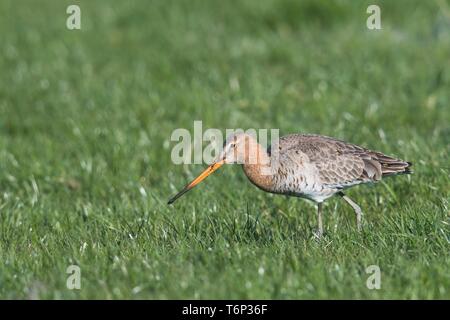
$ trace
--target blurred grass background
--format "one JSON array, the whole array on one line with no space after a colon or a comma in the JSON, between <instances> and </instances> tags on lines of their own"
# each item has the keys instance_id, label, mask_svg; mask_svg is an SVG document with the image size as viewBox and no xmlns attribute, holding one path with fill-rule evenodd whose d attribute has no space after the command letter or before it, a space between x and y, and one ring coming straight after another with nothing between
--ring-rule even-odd
<instances>
[{"instance_id":1,"label":"blurred grass background","mask_svg":"<svg viewBox=\"0 0 450 320\"><path fill-rule=\"evenodd\" d=\"M256 299L393 298L450 298L449 158L450 144L450 1L196 1L62 1L0 0L0 246L0 298L252 298ZM386 180L375 187L357 187L348 193L363 208L366 227L362 235L355 232L353 210L338 200L330 200L325 207L326 237L320 245L310 237L316 226L314 207L306 201L265 194L249 184L238 166L225 168L171 208L165 205L168 198L204 167L192 165L176 166L170 161L172 131L177 128L193 129L193 120L203 120L203 128L280 128L280 134L299 132L319 133L344 139L414 162L415 175ZM69 32L66 27L66 7L77 3L81 9L82 30ZM374 264L381 266L382 284L381 290L367 290L365 268ZM382 31L367 30L367 8L371 3L381 6ZM81 290L66 289L66 268L73 263L81 267Z\"/></svg>"}]
</instances>

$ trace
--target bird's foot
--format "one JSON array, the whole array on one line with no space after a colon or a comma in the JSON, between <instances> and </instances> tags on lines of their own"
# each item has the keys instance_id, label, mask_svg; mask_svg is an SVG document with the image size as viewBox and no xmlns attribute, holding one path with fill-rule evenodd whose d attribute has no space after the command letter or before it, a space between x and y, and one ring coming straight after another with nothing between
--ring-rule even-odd
<instances>
[{"instance_id":1,"label":"bird's foot","mask_svg":"<svg viewBox=\"0 0 450 320\"><path fill-rule=\"evenodd\" d=\"M313 236L315 240L319 241L321 240L323 235L323 231L319 229L317 230L314 232L313 231Z\"/></svg>"}]
</instances>

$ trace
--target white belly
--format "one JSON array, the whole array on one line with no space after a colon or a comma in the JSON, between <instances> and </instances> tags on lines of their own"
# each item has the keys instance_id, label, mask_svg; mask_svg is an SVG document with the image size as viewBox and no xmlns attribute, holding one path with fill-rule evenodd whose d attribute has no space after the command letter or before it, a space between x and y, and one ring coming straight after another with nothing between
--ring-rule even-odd
<instances>
[{"instance_id":1,"label":"white belly","mask_svg":"<svg viewBox=\"0 0 450 320\"><path fill-rule=\"evenodd\" d=\"M276 185L277 185L276 192L312 200L316 202L322 202L339 191L337 188L330 188L323 185L316 173L316 169L314 168L303 167L302 170L296 170L296 172L289 172L286 174L282 174L278 177Z\"/></svg>"}]
</instances>

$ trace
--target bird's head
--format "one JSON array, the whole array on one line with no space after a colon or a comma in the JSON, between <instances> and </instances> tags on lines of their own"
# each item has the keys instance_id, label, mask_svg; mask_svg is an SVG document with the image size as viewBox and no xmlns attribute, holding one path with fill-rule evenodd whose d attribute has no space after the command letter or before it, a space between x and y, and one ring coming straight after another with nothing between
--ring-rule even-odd
<instances>
[{"instance_id":1,"label":"bird's head","mask_svg":"<svg viewBox=\"0 0 450 320\"><path fill-rule=\"evenodd\" d=\"M185 193L190 190L214 172L224 164L245 164L254 162L255 163L258 161L256 152L258 144L254 137L245 133L234 133L227 138L225 142L222 150L214 162L196 178L188 184L176 195L169 200L168 204L171 204Z\"/></svg>"},{"instance_id":2,"label":"bird's head","mask_svg":"<svg viewBox=\"0 0 450 320\"><path fill-rule=\"evenodd\" d=\"M257 149L258 145L257 140L253 136L246 133L234 133L227 138L224 144L223 149L217 160L219 161L222 160L228 164L255 164L257 161Z\"/></svg>"}]
</instances>

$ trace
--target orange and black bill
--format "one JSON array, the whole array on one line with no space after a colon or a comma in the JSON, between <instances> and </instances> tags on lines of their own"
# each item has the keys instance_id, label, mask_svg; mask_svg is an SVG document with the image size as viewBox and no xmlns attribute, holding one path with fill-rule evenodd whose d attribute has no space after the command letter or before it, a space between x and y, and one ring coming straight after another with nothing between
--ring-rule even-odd
<instances>
[{"instance_id":1,"label":"orange and black bill","mask_svg":"<svg viewBox=\"0 0 450 320\"><path fill-rule=\"evenodd\" d=\"M168 201L168 204L172 204L174 202L183 195L194 187L211 174L224 164L224 161L222 160L211 165L196 178L182 189L182 190Z\"/></svg>"}]
</instances>

